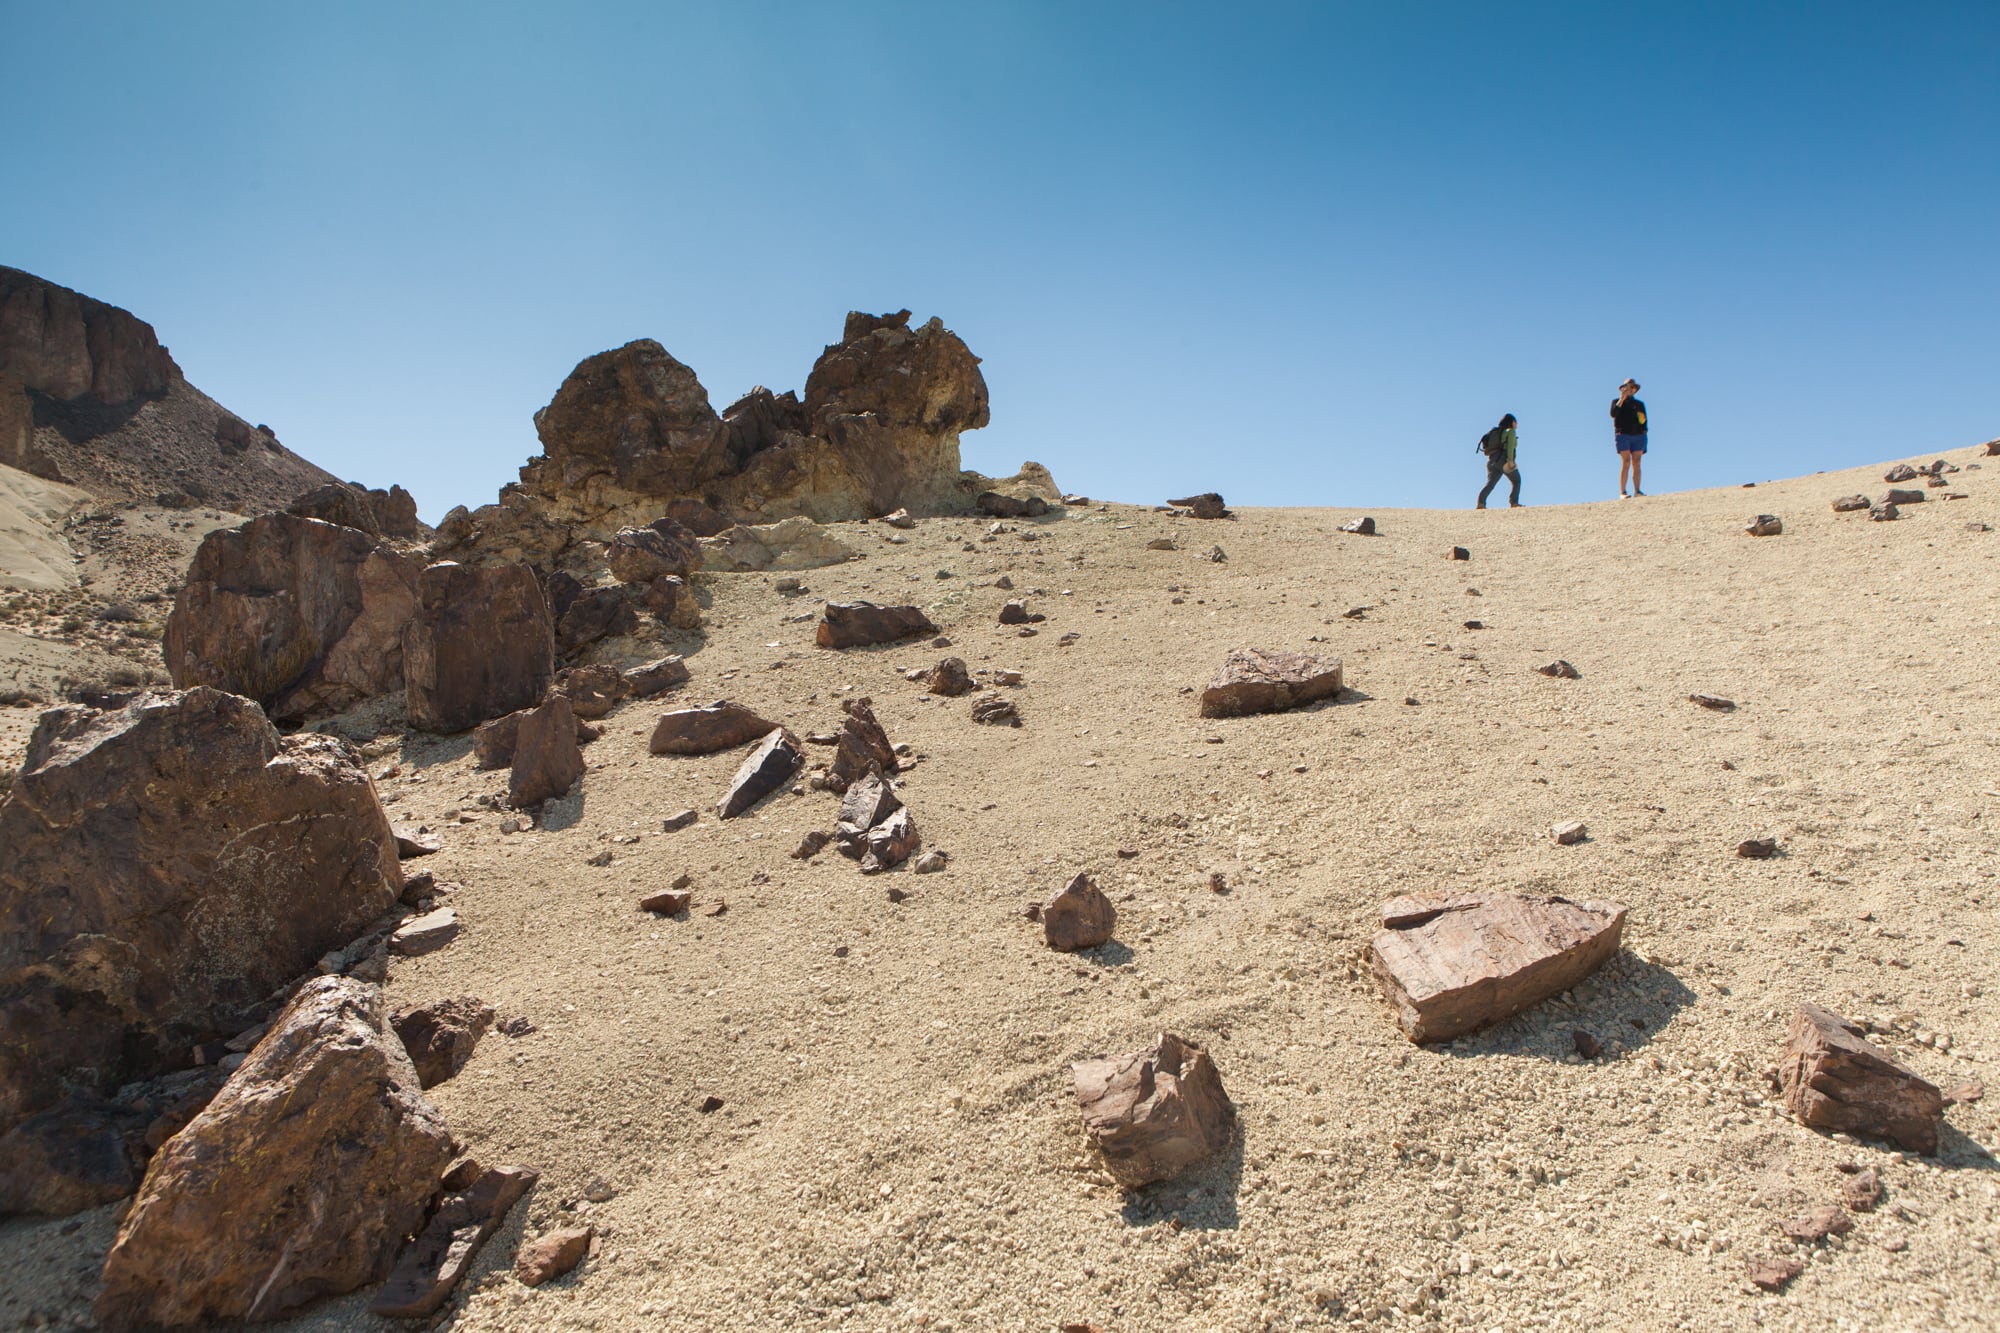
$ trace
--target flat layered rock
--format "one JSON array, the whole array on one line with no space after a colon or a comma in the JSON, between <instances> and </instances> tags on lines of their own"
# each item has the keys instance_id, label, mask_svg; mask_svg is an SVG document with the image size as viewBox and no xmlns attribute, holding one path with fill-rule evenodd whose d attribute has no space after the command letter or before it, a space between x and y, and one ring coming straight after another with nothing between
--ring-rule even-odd
<instances>
[{"instance_id":1,"label":"flat layered rock","mask_svg":"<svg viewBox=\"0 0 2000 1333\"><path fill-rule=\"evenodd\" d=\"M1495 894L1437 898L1430 912L1420 899L1399 898L1384 906L1384 929L1373 938L1372 965L1406 1035L1418 1043L1446 1041L1515 1014L1582 981L1618 951L1626 908L1611 902L1576 902L1554 895Z\"/></svg>"},{"instance_id":2,"label":"flat layered rock","mask_svg":"<svg viewBox=\"0 0 2000 1333\"><path fill-rule=\"evenodd\" d=\"M395 1318L422 1318L434 1313L445 1304L470 1269L479 1250L504 1221L508 1213L539 1177L534 1169L518 1166L499 1166L481 1172L467 1188L446 1194L421 1233L404 1249L388 1279L368 1308L372 1314Z\"/></svg>"},{"instance_id":3,"label":"flat layered rock","mask_svg":"<svg viewBox=\"0 0 2000 1333\"><path fill-rule=\"evenodd\" d=\"M1200 695L1200 716L1216 718L1280 711L1336 695L1344 686L1341 660L1298 653L1239 647L1230 651L1221 670Z\"/></svg>"},{"instance_id":4,"label":"flat layered rock","mask_svg":"<svg viewBox=\"0 0 2000 1333\"><path fill-rule=\"evenodd\" d=\"M687 684L691 674L680 654L670 654L627 669L622 673L630 696L637 698L646 698Z\"/></svg>"},{"instance_id":5,"label":"flat layered rock","mask_svg":"<svg viewBox=\"0 0 2000 1333\"><path fill-rule=\"evenodd\" d=\"M1832 509L1836 512L1845 512L1864 511L1872 508L1872 503L1868 496L1860 493L1846 496L1839 497L1832 501Z\"/></svg>"},{"instance_id":6,"label":"flat layered rock","mask_svg":"<svg viewBox=\"0 0 2000 1333\"><path fill-rule=\"evenodd\" d=\"M866 601L827 603L815 634L815 643L824 648L840 649L894 642L910 638L938 634L938 628L919 607L911 605L883 606Z\"/></svg>"},{"instance_id":7,"label":"flat layered rock","mask_svg":"<svg viewBox=\"0 0 2000 1333\"><path fill-rule=\"evenodd\" d=\"M708 705L661 713L649 742L649 751L654 754L705 755L736 747L769 735L779 725L760 716L745 706L729 701L718 701Z\"/></svg>"},{"instance_id":8,"label":"flat layered rock","mask_svg":"<svg viewBox=\"0 0 2000 1333\"><path fill-rule=\"evenodd\" d=\"M1106 1169L1121 1186L1132 1189L1182 1174L1226 1146L1234 1133L1236 1114L1207 1051L1170 1033L1163 1033L1153 1047L1121 1058L1099 1056L1072 1064L1073 1085L1088 1136L1101 1155Z\"/></svg>"},{"instance_id":9,"label":"flat layered rock","mask_svg":"<svg viewBox=\"0 0 2000 1333\"><path fill-rule=\"evenodd\" d=\"M718 817L731 819L749 809L791 780L803 764L804 756L797 742L787 730L776 727L740 766L724 796L717 806Z\"/></svg>"},{"instance_id":10,"label":"flat layered rock","mask_svg":"<svg viewBox=\"0 0 2000 1333\"><path fill-rule=\"evenodd\" d=\"M445 907L408 919L389 937L390 952L403 956L420 956L441 949L455 939L461 928L455 908Z\"/></svg>"},{"instance_id":11,"label":"flat layered rock","mask_svg":"<svg viewBox=\"0 0 2000 1333\"><path fill-rule=\"evenodd\" d=\"M1881 503L1885 506L1897 506L1923 503L1927 497L1922 489L1904 489L1892 488L1886 492Z\"/></svg>"},{"instance_id":12,"label":"flat layered rock","mask_svg":"<svg viewBox=\"0 0 2000 1333\"><path fill-rule=\"evenodd\" d=\"M1803 1125L1830 1132L1842 1132L1887 1140L1911 1151L1934 1155L1938 1149L1944 1104L1941 1090L1867 1041L1860 1027L1809 1001L1798 1006L1779 1068L1785 1104Z\"/></svg>"},{"instance_id":13,"label":"flat layered rock","mask_svg":"<svg viewBox=\"0 0 2000 1333\"><path fill-rule=\"evenodd\" d=\"M1207 520L1220 519L1228 516L1223 496L1215 492L1207 492L1167 501L1170 506L1187 509L1190 517Z\"/></svg>"},{"instance_id":14,"label":"flat layered rock","mask_svg":"<svg viewBox=\"0 0 2000 1333\"><path fill-rule=\"evenodd\" d=\"M1116 908L1088 874L1079 873L1063 888L1054 893L1042 906L1040 915L1046 943L1053 950L1068 952L1098 947L1111 939L1116 919Z\"/></svg>"}]
</instances>

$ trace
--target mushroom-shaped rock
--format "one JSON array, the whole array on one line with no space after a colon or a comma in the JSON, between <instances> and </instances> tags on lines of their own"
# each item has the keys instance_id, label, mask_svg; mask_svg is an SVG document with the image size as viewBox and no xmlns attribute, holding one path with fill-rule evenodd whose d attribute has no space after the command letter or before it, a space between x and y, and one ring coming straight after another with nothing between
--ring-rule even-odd
<instances>
[{"instance_id":1,"label":"mushroom-shaped rock","mask_svg":"<svg viewBox=\"0 0 2000 1333\"><path fill-rule=\"evenodd\" d=\"M417 1071L421 1087L427 1089L452 1077L469 1061L478 1043L495 1019L494 1008L472 996L457 996L401 1009L391 1018L392 1025Z\"/></svg>"},{"instance_id":2,"label":"mushroom-shaped rock","mask_svg":"<svg viewBox=\"0 0 2000 1333\"><path fill-rule=\"evenodd\" d=\"M921 609L913 605L881 606L865 600L849 603L828 603L824 608L823 617L816 630L815 641L821 647L839 649L893 642L912 637L934 635L939 629Z\"/></svg>"},{"instance_id":3,"label":"mushroom-shaped rock","mask_svg":"<svg viewBox=\"0 0 2000 1333\"><path fill-rule=\"evenodd\" d=\"M804 756L795 738L785 729L776 727L740 766L717 809L719 818L730 819L742 813L789 781L804 763Z\"/></svg>"},{"instance_id":4,"label":"mushroom-shaped rock","mask_svg":"<svg viewBox=\"0 0 2000 1333\"><path fill-rule=\"evenodd\" d=\"M554 629L548 603L531 569L521 565L478 567L443 562L426 567L418 581L419 606L404 636L404 679L409 720L418 729L441 733L461 732L489 719L538 704L553 677Z\"/></svg>"},{"instance_id":5,"label":"mushroom-shaped rock","mask_svg":"<svg viewBox=\"0 0 2000 1333\"><path fill-rule=\"evenodd\" d=\"M115 712L70 705L43 713L9 797L0 801L0 1080L0 1126L54 1102L66 1090L101 1092L184 1065L189 1047L240 1030L238 1015L355 938L395 903L404 884L390 822L348 746L327 735L282 738L253 701L207 688L142 695Z\"/></svg>"},{"instance_id":6,"label":"mushroom-shaped rock","mask_svg":"<svg viewBox=\"0 0 2000 1333\"><path fill-rule=\"evenodd\" d=\"M584 773L584 765L577 739L577 724L569 698L557 693L539 706L523 714L518 725L510 775L508 803L518 809L531 808L547 800L564 795Z\"/></svg>"},{"instance_id":7,"label":"mushroom-shaped rock","mask_svg":"<svg viewBox=\"0 0 2000 1333\"><path fill-rule=\"evenodd\" d=\"M1399 897L1382 908L1384 928L1373 938L1372 966L1405 1034L1417 1043L1442 1042L1509 1017L1582 981L1618 951L1626 908L1610 902L1576 902L1554 895L1493 894L1452 897L1441 895Z\"/></svg>"},{"instance_id":8,"label":"mushroom-shaped rock","mask_svg":"<svg viewBox=\"0 0 2000 1333\"><path fill-rule=\"evenodd\" d=\"M449 1298L471 1268L479 1250L504 1221L510 1210L538 1179L537 1171L523 1166L500 1166L482 1171L464 1188L446 1193L422 1231L403 1251L386 1283L368 1307L373 1314L395 1318L423 1318L436 1312Z\"/></svg>"},{"instance_id":9,"label":"mushroom-shaped rock","mask_svg":"<svg viewBox=\"0 0 2000 1333\"><path fill-rule=\"evenodd\" d=\"M383 1278L405 1236L418 1230L454 1145L441 1116L419 1090L417 1073L387 1023L379 988L350 978L320 977L306 983L214 1100L155 1155L106 1259L96 1315L108 1327L188 1324L223 1319L268 1319L318 1296L346 1292Z\"/></svg>"},{"instance_id":10,"label":"mushroom-shaped rock","mask_svg":"<svg viewBox=\"0 0 2000 1333\"><path fill-rule=\"evenodd\" d=\"M1069 952L1101 946L1111 938L1116 922L1116 908L1087 873L1079 873L1063 888L1054 893L1042 906L1040 915L1046 943L1054 950Z\"/></svg>"},{"instance_id":11,"label":"mushroom-shaped rock","mask_svg":"<svg viewBox=\"0 0 2000 1333\"><path fill-rule=\"evenodd\" d=\"M1152 1048L1121 1058L1099 1056L1072 1064L1073 1085L1088 1135L1115 1181L1129 1190L1172 1177L1196 1165L1227 1145L1234 1133L1235 1112L1208 1052L1168 1032Z\"/></svg>"},{"instance_id":12,"label":"mushroom-shaped rock","mask_svg":"<svg viewBox=\"0 0 2000 1333\"><path fill-rule=\"evenodd\" d=\"M660 715L649 742L649 751L654 754L705 755L733 748L771 734L777 724L763 718L745 706L724 699L708 705L670 711Z\"/></svg>"},{"instance_id":13,"label":"mushroom-shaped rock","mask_svg":"<svg viewBox=\"0 0 2000 1333\"><path fill-rule=\"evenodd\" d=\"M1912 1152L1937 1153L1943 1113L1941 1090L1867 1041L1857 1025L1809 1001L1798 1006L1779 1068L1785 1104L1801 1123L1813 1128L1889 1140Z\"/></svg>"},{"instance_id":14,"label":"mushroom-shaped rock","mask_svg":"<svg viewBox=\"0 0 2000 1333\"><path fill-rule=\"evenodd\" d=\"M1240 648L1229 651L1222 668L1200 695L1200 716L1216 718L1285 710L1338 694L1344 685L1341 660L1298 653Z\"/></svg>"}]
</instances>

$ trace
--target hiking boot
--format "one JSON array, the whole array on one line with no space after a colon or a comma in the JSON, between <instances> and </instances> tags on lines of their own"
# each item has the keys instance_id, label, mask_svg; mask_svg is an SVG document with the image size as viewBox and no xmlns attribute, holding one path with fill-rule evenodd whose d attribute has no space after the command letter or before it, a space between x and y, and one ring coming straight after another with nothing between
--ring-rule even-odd
<instances>
[{"instance_id":1,"label":"hiking boot","mask_svg":"<svg viewBox=\"0 0 2000 1333\"><path fill-rule=\"evenodd\" d=\"M1481 501L1482 502L1476 502L1475 507L1476 510L1484 510L1488 507L1485 502Z\"/></svg>"}]
</instances>

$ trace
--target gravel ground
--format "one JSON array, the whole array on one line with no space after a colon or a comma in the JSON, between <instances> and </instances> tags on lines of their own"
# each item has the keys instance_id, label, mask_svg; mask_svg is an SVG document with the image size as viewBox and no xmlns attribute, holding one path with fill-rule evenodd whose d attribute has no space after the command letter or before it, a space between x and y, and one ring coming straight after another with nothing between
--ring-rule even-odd
<instances>
[{"instance_id":1,"label":"gravel ground","mask_svg":"<svg viewBox=\"0 0 2000 1333\"><path fill-rule=\"evenodd\" d=\"M809 596L781 596L774 575L719 575L684 701L735 698L805 733L833 728L842 696L869 695L891 736L919 753L902 792L944 873L865 876L831 850L804 864L786 857L805 830L831 826L837 797L806 789L723 824L711 812L741 754L676 759L645 751L656 704L627 704L608 718L580 790L511 836L481 798L505 793L505 773L474 773L467 739L387 739L369 747L393 813L446 834L434 868L467 925L456 944L391 969L396 1003L470 993L539 1025L527 1037L488 1036L466 1070L431 1094L475 1155L543 1170L445 1320L461 1329L1139 1329L1282 1329L1364 1324L1416 1329L1977 1329L2000 1323L1995 1101L1952 1106L1936 1159L1806 1131L1784 1116L1769 1080L1795 1003L1811 998L1880 1029L1877 1039L1942 1087L1993 1079L2000 728L1993 671L2000 539L2000 464L1958 449L1953 489L1888 524L1828 510L1833 496L1884 489L1879 468L1734 489L1515 511L1376 511L1380 536L1339 533L1356 510L1252 510L1208 523L1118 504L1036 521L925 520L912 532L839 524L863 559L801 574ZM1435 888L1553 891L1628 904L1625 952L1566 997L1441 1049L1415 1049L1397 1031L1362 962L1383 899ZM1128 1195L1112 1185L1082 1141L1068 1062L1140 1046L1164 1029L1209 1046L1242 1119L1237 1143L1196 1174ZM986 727L899 674L944 655L924 645L828 653L801 614L852 595L925 604L973 669L1020 668L1022 728ZM0 1322L84 1321L116 1208L64 1222L0 1224ZM1296 714L1204 722L1191 695L1238 644L1340 655L1349 692ZM1022 907L1089 869L1120 908L1114 942L1087 955L1051 954ZM1846 1238L1794 1248L1779 1224L1838 1197L1846 1163L1876 1167L1889 1194ZM530 1291L508 1274L521 1235L581 1220L599 1229L601 1249L572 1276ZM313 1306L284 1329L377 1330L363 1294ZM1746 1260L1798 1250L1806 1271L1781 1295L1749 1286ZM684 871L693 875L694 914L658 920L634 904ZM1032 638L994 623L1010 596L1049 616ZM1738 860L1739 840L1776 835L1777 859ZM1782 515L1783 536L1743 535L1756 511ZM1585 842L1555 847L1549 825L1586 820ZM693 805L701 821L669 835L661 818ZM1605 1042L1598 1060L1573 1053L1577 1028ZM1690 704L1698 690L1738 701L1730 714ZM1561 656L1581 680L1533 672Z\"/></svg>"}]
</instances>

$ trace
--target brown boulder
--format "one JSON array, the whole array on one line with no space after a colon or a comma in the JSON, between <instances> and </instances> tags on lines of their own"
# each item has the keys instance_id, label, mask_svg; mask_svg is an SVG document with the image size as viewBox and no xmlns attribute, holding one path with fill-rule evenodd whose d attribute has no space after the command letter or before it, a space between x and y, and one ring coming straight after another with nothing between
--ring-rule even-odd
<instances>
[{"instance_id":1,"label":"brown boulder","mask_svg":"<svg viewBox=\"0 0 2000 1333\"><path fill-rule=\"evenodd\" d=\"M1442 1042L1506 1018L1578 983L1607 961L1618 950L1626 909L1610 902L1576 902L1553 895L1490 894L1455 897L1415 896L1391 900L1382 910L1384 928L1373 938L1371 965L1407 1036L1416 1043Z\"/></svg>"},{"instance_id":2,"label":"brown boulder","mask_svg":"<svg viewBox=\"0 0 2000 1333\"><path fill-rule=\"evenodd\" d=\"M1072 1064L1073 1084L1088 1135L1115 1181L1129 1190L1172 1177L1196 1165L1228 1144L1235 1130L1235 1110L1206 1051L1170 1033L1163 1033L1154 1047L1122 1058L1096 1057Z\"/></svg>"},{"instance_id":3,"label":"brown boulder","mask_svg":"<svg viewBox=\"0 0 2000 1333\"><path fill-rule=\"evenodd\" d=\"M536 1287L572 1271L588 1255L594 1232L589 1228L567 1228L550 1232L532 1241L524 1242L517 1253L514 1272L517 1278L525 1286Z\"/></svg>"},{"instance_id":4,"label":"brown boulder","mask_svg":"<svg viewBox=\"0 0 2000 1333\"><path fill-rule=\"evenodd\" d=\"M67 401L88 395L106 404L122 404L137 398L163 394L181 373L149 324L126 311L16 269L0 266L0 367L21 379L26 386L50 398Z\"/></svg>"},{"instance_id":5,"label":"brown boulder","mask_svg":"<svg viewBox=\"0 0 2000 1333\"><path fill-rule=\"evenodd\" d=\"M417 542L433 534L431 529L419 519L414 497L400 485L371 489L355 484L331 482L305 492L284 507L286 513L358 529L370 534Z\"/></svg>"},{"instance_id":6,"label":"brown boulder","mask_svg":"<svg viewBox=\"0 0 2000 1333\"><path fill-rule=\"evenodd\" d=\"M1900 516L1900 511L1896 504L1886 502L1872 507L1869 512L1871 521L1896 521Z\"/></svg>"},{"instance_id":7,"label":"brown boulder","mask_svg":"<svg viewBox=\"0 0 2000 1333\"><path fill-rule=\"evenodd\" d=\"M1024 599L1011 599L1004 604L998 614L998 623L1004 625L1016 625L1045 622L1046 616L1039 613L1030 613Z\"/></svg>"},{"instance_id":8,"label":"brown boulder","mask_svg":"<svg viewBox=\"0 0 2000 1333\"><path fill-rule=\"evenodd\" d=\"M411 725L426 732L453 733L538 703L553 677L553 627L547 601L530 568L518 565L478 567L442 562L427 567L418 579L419 607L403 638L406 705Z\"/></svg>"},{"instance_id":9,"label":"brown boulder","mask_svg":"<svg viewBox=\"0 0 2000 1333\"><path fill-rule=\"evenodd\" d=\"M1882 506L1898 506L1922 503L1926 498L1924 491L1917 489L1903 489L1891 488L1886 492L1882 501Z\"/></svg>"},{"instance_id":10,"label":"brown boulder","mask_svg":"<svg viewBox=\"0 0 2000 1333\"><path fill-rule=\"evenodd\" d=\"M1858 1026L1810 1002L1798 1006L1779 1068L1785 1104L1804 1126L1888 1140L1910 1151L1933 1155L1938 1151L1944 1101L1939 1089L1868 1042Z\"/></svg>"},{"instance_id":11,"label":"brown boulder","mask_svg":"<svg viewBox=\"0 0 2000 1333\"><path fill-rule=\"evenodd\" d=\"M520 810L566 794L572 785L583 776L585 767L577 741L577 724L569 698L556 693L538 707L523 714L518 724L510 774L508 804Z\"/></svg>"},{"instance_id":12,"label":"brown boulder","mask_svg":"<svg viewBox=\"0 0 2000 1333\"><path fill-rule=\"evenodd\" d=\"M702 566L703 550L696 535L671 518L663 517L644 527L622 527L606 546L605 561L613 576L623 583L648 584L667 574L687 578Z\"/></svg>"},{"instance_id":13,"label":"brown boulder","mask_svg":"<svg viewBox=\"0 0 2000 1333\"><path fill-rule=\"evenodd\" d=\"M64 1216L108 1203L133 1193L141 1177L126 1142L145 1123L118 1106L93 1099L72 1098L26 1119L0 1138L0 1217L20 1213Z\"/></svg>"},{"instance_id":14,"label":"brown boulder","mask_svg":"<svg viewBox=\"0 0 2000 1333\"><path fill-rule=\"evenodd\" d=\"M629 635L639 628L639 620L632 599L623 588L613 586L586 589L579 593L555 619L555 646L563 657L570 658L600 639Z\"/></svg>"},{"instance_id":15,"label":"brown boulder","mask_svg":"<svg viewBox=\"0 0 2000 1333\"><path fill-rule=\"evenodd\" d=\"M672 629L692 630L701 627L701 607L693 589L680 575L662 574L646 586L642 600L658 622Z\"/></svg>"},{"instance_id":16,"label":"brown boulder","mask_svg":"<svg viewBox=\"0 0 2000 1333\"><path fill-rule=\"evenodd\" d=\"M212 1103L155 1155L106 1259L96 1314L108 1326L180 1325L220 1319L267 1319L320 1296L345 1292L383 1278L405 1236L418 1230L453 1148L451 1134L419 1089L416 1071L386 1022L379 988L346 978L320 977L306 983Z\"/></svg>"},{"instance_id":17,"label":"brown boulder","mask_svg":"<svg viewBox=\"0 0 2000 1333\"><path fill-rule=\"evenodd\" d=\"M1004 725L1018 727L1022 725L1018 707L1014 702L988 693L972 701L970 713L973 722L985 725Z\"/></svg>"},{"instance_id":18,"label":"brown boulder","mask_svg":"<svg viewBox=\"0 0 2000 1333\"><path fill-rule=\"evenodd\" d=\"M393 1318L423 1318L442 1307L468 1272L481 1247L501 1225L511 1209L538 1179L538 1172L528 1167L501 1166L479 1172L464 1188L447 1193L420 1234L404 1250L381 1290L370 1304L370 1313Z\"/></svg>"},{"instance_id":19,"label":"brown boulder","mask_svg":"<svg viewBox=\"0 0 2000 1333\"><path fill-rule=\"evenodd\" d=\"M1226 518L1229 513L1225 506L1223 498L1219 493L1209 492L1167 501L1170 506L1189 509L1191 517L1205 520Z\"/></svg>"},{"instance_id":20,"label":"brown boulder","mask_svg":"<svg viewBox=\"0 0 2000 1333\"><path fill-rule=\"evenodd\" d=\"M1341 660L1297 653L1241 648L1230 650L1220 671L1203 691L1199 702L1200 716L1215 718L1285 710L1338 694L1344 685Z\"/></svg>"},{"instance_id":21,"label":"brown boulder","mask_svg":"<svg viewBox=\"0 0 2000 1333\"><path fill-rule=\"evenodd\" d=\"M567 698L576 717L589 720L597 720L607 715L616 705L630 694L631 688L625 673L609 665L590 665L567 668L556 675L554 691Z\"/></svg>"},{"instance_id":22,"label":"brown boulder","mask_svg":"<svg viewBox=\"0 0 2000 1333\"><path fill-rule=\"evenodd\" d=\"M470 1060L479 1041L494 1021L494 1008L471 996L459 996L401 1009L392 1017L392 1025L417 1073L421 1087L427 1089L454 1076Z\"/></svg>"},{"instance_id":23,"label":"brown boulder","mask_svg":"<svg viewBox=\"0 0 2000 1333\"><path fill-rule=\"evenodd\" d=\"M333 713L403 687L403 636L416 608L417 563L361 530L286 514L266 514L236 528L212 531L198 547L167 623L162 643L164 663L178 688L205 685L258 700L276 721L295 721Z\"/></svg>"},{"instance_id":24,"label":"brown boulder","mask_svg":"<svg viewBox=\"0 0 2000 1333\"><path fill-rule=\"evenodd\" d=\"M1079 873L1062 889L1053 894L1042 906L1041 918L1046 942L1051 949L1068 952L1098 947L1111 939L1116 919L1116 908L1087 873Z\"/></svg>"},{"instance_id":25,"label":"brown boulder","mask_svg":"<svg viewBox=\"0 0 2000 1333\"><path fill-rule=\"evenodd\" d=\"M958 697L970 692L975 687L963 658L953 656L942 659L926 676L926 689L930 693L948 697Z\"/></svg>"},{"instance_id":26,"label":"brown boulder","mask_svg":"<svg viewBox=\"0 0 2000 1333\"><path fill-rule=\"evenodd\" d=\"M571 372L548 405L535 414L536 431L545 449L543 484L569 491L579 491L595 477L609 482L622 490L648 496L699 495L708 479L721 471L725 456L725 431L694 371L671 356L656 340L642 339L584 360Z\"/></svg>"},{"instance_id":27,"label":"brown boulder","mask_svg":"<svg viewBox=\"0 0 2000 1333\"><path fill-rule=\"evenodd\" d=\"M796 741L788 731L781 727L773 730L764 741L741 765L717 808L718 818L730 819L744 812L791 780L803 764L804 756Z\"/></svg>"},{"instance_id":28,"label":"brown boulder","mask_svg":"<svg viewBox=\"0 0 2000 1333\"><path fill-rule=\"evenodd\" d=\"M829 783L835 791L845 791L851 783L873 769L887 774L899 771L899 763L893 747L872 711L872 700L865 697L842 701L845 716L829 772Z\"/></svg>"},{"instance_id":29,"label":"brown boulder","mask_svg":"<svg viewBox=\"0 0 2000 1333\"><path fill-rule=\"evenodd\" d=\"M0 802L0 1049L0 1127L57 1099L66 1088L98 1092L187 1063L189 1047L242 1029L241 1016L330 950L344 946L396 902L403 883L391 827L368 778L343 742L321 735L281 738L254 702L200 687L183 693L146 694L114 713L70 705L43 713L10 794Z\"/></svg>"},{"instance_id":30,"label":"brown boulder","mask_svg":"<svg viewBox=\"0 0 2000 1333\"><path fill-rule=\"evenodd\" d=\"M1759 537L1782 534L1783 529L1782 519L1777 516L1768 514L1757 514L1750 519L1745 530L1748 535Z\"/></svg>"},{"instance_id":31,"label":"brown boulder","mask_svg":"<svg viewBox=\"0 0 2000 1333\"><path fill-rule=\"evenodd\" d=\"M1899 464L1890 469L1885 475L1884 480L1889 483L1898 483L1915 479L1920 475L1917 469L1907 464Z\"/></svg>"},{"instance_id":32,"label":"brown boulder","mask_svg":"<svg viewBox=\"0 0 2000 1333\"><path fill-rule=\"evenodd\" d=\"M872 770L848 786L843 797L834 833L842 853L854 859L860 859L868 849L867 834L903 805L893 786L880 772Z\"/></svg>"},{"instance_id":33,"label":"brown boulder","mask_svg":"<svg viewBox=\"0 0 2000 1333\"><path fill-rule=\"evenodd\" d=\"M939 628L916 606L880 606L868 601L825 604L822 620L816 630L815 641L820 647L838 649L887 643L909 638L936 634Z\"/></svg>"},{"instance_id":34,"label":"brown boulder","mask_svg":"<svg viewBox=\"0 0 2000 1333\"><path fill-rule=\"evenodd\" d=\"M765 719L743 705L725 700L708 705L675 710L660 714L649 742L649 751L654 754L705 755L732 748L769 735L778 724Z\"/></svg>"},{"instance_id":35,"label":"brown boulder","mask_svg":"<svg viewBox=\"0 0 2000 1333\"><path fill-rule=\"evenodd\" d=\"M688 683L691 674L680 655L674 653L625 670L623 674L632 698L647 698Z\"/></svg>"},{"instance_id":36,"label":"brown boulder","mask_svg":"<svg viewBox=\"0 0 2000 1333\"><path fill-rule=\"evenodd\" d=\"M1855 494L1836 498L1832 503L1832 509L1836 512L1845 512L1862 511L1871 508L1871 500L1864 494Z\"/></svg>"}]
</instances>

